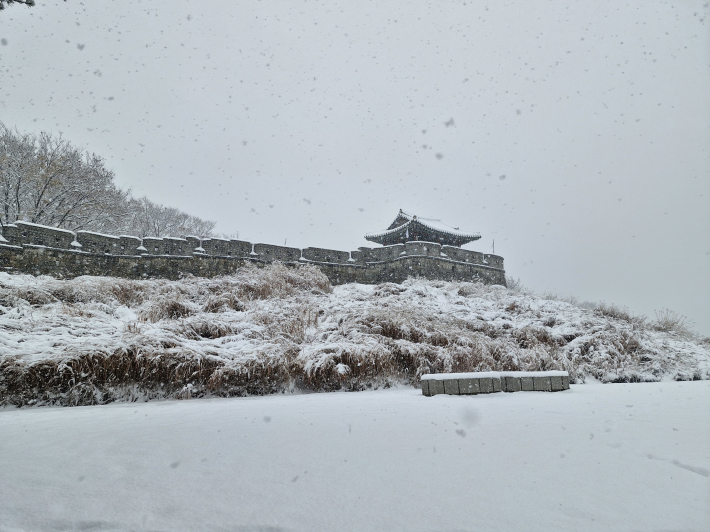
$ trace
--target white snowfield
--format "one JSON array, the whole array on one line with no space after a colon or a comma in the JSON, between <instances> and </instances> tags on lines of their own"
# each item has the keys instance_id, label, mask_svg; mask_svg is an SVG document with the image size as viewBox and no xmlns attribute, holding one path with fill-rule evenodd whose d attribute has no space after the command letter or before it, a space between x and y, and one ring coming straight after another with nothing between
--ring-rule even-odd
<instances>
[{"instance_id":1,"label":"white snowfield","mask_svg":"<svg viewBox=\"0 0 710 532\"><path fill-rule=\"evenodd\" d=\"M703 532L710 530L710 381L619 384L578 384L563 392L422 397L420 390L408 387L375 391L116 404L96 406L0 409L0 532L67 531L233 531L244 532L459 531L594 532L670 531Z\"/></svg>"}]
</instances>

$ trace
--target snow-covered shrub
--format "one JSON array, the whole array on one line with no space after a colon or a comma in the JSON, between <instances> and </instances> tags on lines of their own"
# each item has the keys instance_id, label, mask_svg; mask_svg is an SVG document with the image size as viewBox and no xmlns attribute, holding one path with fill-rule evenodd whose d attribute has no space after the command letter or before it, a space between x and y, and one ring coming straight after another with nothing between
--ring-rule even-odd
<instances>
[{"instance_id":1,"label":"snow-covered shrub","mask_svg":"<svg viewBox=\"0 0 710 532\"><path fill-rule=\"evenodd\" d=\"M37 289L32 287L23 287L16 290L12 291L12 295L20 299L24 300L31 305L36 306L42 306L59 300L46 290Z\"/></svg>"},{"instance_id":2,"label":"snow-covered shrub","mask_svg":"<svg viewBox=\"0 0 710 532\"><path fill-rule=\"evenodd\" d=\"M646 321L646 316L634 316L629 312L627 308L621 307L612 304L608 304L601 302L593 306L594 310L598 313L603 316L625 321L633 325L640 326L644 325Z\"/></svg>"},{"instance_id":3,"label":"snow-covered shrub","mask_svg":"<svg viewBox=\"0 0 710 532\"><path fill-rule=\"evenodd\" d=\"M223 286L231 288L240 299L250 300L289 296L299 291L310 291L316 293L330 293L333 289L328 279L318 268L309 265L296 268L291 268L277 262L268 267L262 268L251 265L241 269L233 276L222 277Z\"/></svg>"},{"instance_id":4,"label":"snow-covered shrub","mask_svg":"<svg viewBox=\"0 0 710 532\"><path fill-rule=\"evenodd\" d=\"M146 296L145 286L139 282L122 279L111 279L104 283L104 289L109 291L113 297L120 305L124 305L128 307L134 307L140 305L145 300Z\"/></svg>"}]
</instances>

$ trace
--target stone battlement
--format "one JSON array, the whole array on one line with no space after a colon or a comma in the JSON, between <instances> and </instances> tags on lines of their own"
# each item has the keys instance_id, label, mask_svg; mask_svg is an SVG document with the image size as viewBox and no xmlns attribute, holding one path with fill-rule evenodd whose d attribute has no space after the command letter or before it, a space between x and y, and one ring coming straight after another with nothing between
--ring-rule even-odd
<instances>
[{"instance_id":1,"label":"stone battlement","mask_svg":"<svg viewBox=\"0 0 710 532\"><path fill-rule=\"evenodd\" d=\"M188 236L184 238L115 236L86 231L75 232L21 221L3 226L0 244L0 266L7 270L69 278L84 275L98 275L134 278L165 278L176 279L189 275L209 277L233 272L248 263L263 264L277 261L287 264L312 264L320 268L334 284L357 282L369 284L385 282L401 282L411 275L432 279L480 282L505 285L505 274L502 257L435 243L418 241L375 248L362 247L350 252L309 247L304 249L234 240Z\"/></svg>"}]
</instances>

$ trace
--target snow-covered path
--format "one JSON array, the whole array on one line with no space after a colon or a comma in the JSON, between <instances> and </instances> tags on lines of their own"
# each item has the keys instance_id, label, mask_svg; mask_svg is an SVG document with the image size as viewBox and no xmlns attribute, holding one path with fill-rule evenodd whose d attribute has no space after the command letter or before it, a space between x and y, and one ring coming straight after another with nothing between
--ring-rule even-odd
<instances>
[{"instance_id":1,"label":"snow-covered path","mask_svg":"<svg viewBox=\"0 0 710 532\"><path fill-rule=\"evenodd\" d=\"M574 386L566 392L423 397L420 391L410 388L364 392L114 404L102 406L0 410L0 531L31 530L146 530L313 531L614 530L710 531L710 381Z\"/></svg>"}]
</instances>

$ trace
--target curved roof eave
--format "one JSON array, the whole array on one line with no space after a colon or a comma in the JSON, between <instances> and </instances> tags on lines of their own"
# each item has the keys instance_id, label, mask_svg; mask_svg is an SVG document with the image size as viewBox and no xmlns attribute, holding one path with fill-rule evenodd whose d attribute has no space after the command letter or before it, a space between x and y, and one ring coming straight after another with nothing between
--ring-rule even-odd
<instances>
[{"instance_id":1,"label":"curved roof eave","mask_svg":"<svg viewBox=\"0 0 710 532\"><path fill-rule=\"evenodd\" d=\"M409 226L413 222L411 220L403 224L392 229L371 233L367 233L365 236L366 239L375 238L380 238L391 234L395 234L401 232L401 230Z\"/></svg>"},{"instance_id":2,"label":"curved roof eave","mask_svg":"<svg viewBox=\"0 0 710 532\"><path fill-rule=\"evenodd\" d=\"M465 239L470 239L469 241L479 240L481 237L480 233L465 233L460 231L443 229L424 222L423 223L419 218L413 219L395 228L383 231L365 234L365 239L370 240L373 238L382 238L394 234L400 233L413 224L418 224L430 230L448 235L456 238Z\"/></svg>"}]
</instances>

